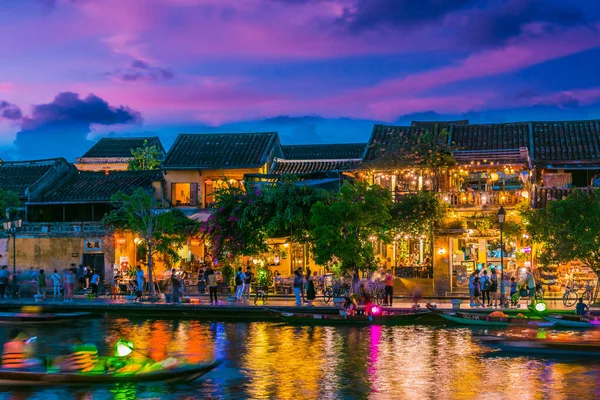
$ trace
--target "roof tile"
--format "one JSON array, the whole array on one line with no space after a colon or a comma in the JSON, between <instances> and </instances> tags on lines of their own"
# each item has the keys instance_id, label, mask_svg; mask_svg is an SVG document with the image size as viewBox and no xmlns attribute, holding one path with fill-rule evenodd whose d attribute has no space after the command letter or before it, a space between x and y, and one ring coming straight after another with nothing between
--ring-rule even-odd
<instances>
[{"instance_id":1,"label":"roof tile","mask_svg":"<svg viewBox=\"0 0 600 400\"><path fill-rule=\"evenodd\" d=\"M144 146L144 141L148 140L148 145L151 146L156 145L161 152L165 152L159 137L122 137L118 138L102 138L90 149L81 158L132 158L131 150L133 150Z\"/></svg>"},{"instance_id":2,"label":"roof tile","mask_svg":"<svg viewBox=\"0 0 600 400\"><path fill-rule=\"evenodd\" d=\"M282 147L285 158L289 160L337 160L358 159L362 158L367 145L366 143L352 143L348 144L320 144L298 145L283 145Z\"/></svg>"},{"instance_id":3,"label":"roof tile","mask_svg":"<svg viewBox=\"0 0 600 400\"><path fill-rule=\"evenodd\" d=\"M272 174L304 174L318 172L350 171L358 169L361 161L359 160L289 160L277 159Z\"/></svg>"}]
</instances>

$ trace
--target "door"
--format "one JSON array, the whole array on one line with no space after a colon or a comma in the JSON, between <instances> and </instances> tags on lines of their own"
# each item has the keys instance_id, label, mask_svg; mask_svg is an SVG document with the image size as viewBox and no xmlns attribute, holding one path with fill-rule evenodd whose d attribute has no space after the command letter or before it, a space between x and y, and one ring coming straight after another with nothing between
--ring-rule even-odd
<instances>
[{"instance_id":1,"label":"door","mask_svg":"<svg viewBox=\"0 0 600 400\"><path fill-rule=\"evenodd\" d=\"M98 273L100 277L100 281L104 283L105 271L104 254L83 254L83 265L88 266L94 271Z\"/></svg>"}]
</instances>

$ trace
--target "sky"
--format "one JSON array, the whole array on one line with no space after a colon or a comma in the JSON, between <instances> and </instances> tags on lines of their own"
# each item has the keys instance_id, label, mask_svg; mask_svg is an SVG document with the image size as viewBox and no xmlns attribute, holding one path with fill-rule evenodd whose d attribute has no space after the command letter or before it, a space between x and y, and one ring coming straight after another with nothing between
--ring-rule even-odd
<instances>
[{"instance_id":1,"label":"sky","mask_svg":"<svg viewBox=\"0 0 600 400\"><path fill-rule=\"evenodd\" d=\"M33 159L63 156L70 161L81 155L102 136L158 135L168 149L178 133L278 131L283 144L367 142L374 123L405 125L412 120L468 119L473 123L600 118L600 0L106 0L0 0L0 157L5 160Z\"/></svg>"}]
</instances>

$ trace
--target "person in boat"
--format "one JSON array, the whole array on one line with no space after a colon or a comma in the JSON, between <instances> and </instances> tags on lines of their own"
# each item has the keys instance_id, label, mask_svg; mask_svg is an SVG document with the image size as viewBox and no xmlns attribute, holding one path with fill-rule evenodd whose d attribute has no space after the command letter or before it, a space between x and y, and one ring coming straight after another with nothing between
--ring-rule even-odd
<instances>
[{"instance_id":1,"label":"person in boat","mask_svg":"<svg viewBox=\"0 0 600 400\"><path fill-rule=\"evenodd\" d=\"M345 316L350 316L355 314L356 309L356 305L352 300L350 297L345 297L345 301L341 303L339 303L341 308L340 309L340 315Z\"/></svg>"},{"instance_id":2,"label":"person in boat","mask_svg":"<svg viewBox=\"0 0 600 400\"><path fill-rule=\"evenodd\" d=\"M1 368L4 369L26 369L40 364L39 360L31 358L32 351L32 347L26 335L23 331L16 329L10 330L9 337L8 335L9 340L4 343L3 350Z\"/></svg>"},{"instance_id":3,"label":"person in boat","mask_svg":"<svg viewBox=\"0 0 600 400\"><path fill-rule=\"evenodd\" d=\"M70 353L60 364L60 370L63 372L81 372L83 373L92 371L98 363L98 349L94 344L84 343L79 335L73 338Z\"/></svg>"},{"instance_id":4,"label":"person in boat","mask_svg":"<svg viewBox=\"0 0 600 400\"><path fill-rule=\"evenodd\" d=\"M584 301L583 297L580 297L578 302L576 306L576 315L580 316L584 316L588 314L589 313L589 309L588 305L584 303Z\"/></svg>"}]
</instances>

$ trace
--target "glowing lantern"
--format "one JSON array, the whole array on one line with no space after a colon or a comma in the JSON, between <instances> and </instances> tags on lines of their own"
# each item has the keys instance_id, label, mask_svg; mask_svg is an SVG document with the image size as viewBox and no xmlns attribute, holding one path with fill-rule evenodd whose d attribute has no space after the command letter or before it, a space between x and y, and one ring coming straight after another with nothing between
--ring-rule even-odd
<instances>
[{"instance_id":1,"label":"glowing lantern","mask_svg":"<svg viewBox=\"0 0 600 400\"><path fill-rule=\"evenodd\" d=\"M115 355L118 357L125 357L129 355L133 352L134 348L134 346L133 342L124 340L125 339L121 339L115 344L114 349Z\"/></svg>"},{"instance_id":2,"label":"glowing lantern","mask_svg":"<svg viewBox=\"0 0 600 400\"><path fill-rule=\"evenodd\" d=\"M377 306L378 305L373 305L371 308L371 313L373 316L377 316L381 315L382 311L381 307Z\"/></svg>"},{"instance_id":3,"label":"glowing lantern","mask_svg":"<svg viewBox=\"0 0 600 400\"><path fill-rule=\"evenodd\" d=\"M543 312L546 311L547 307L545 303L544 302L540 302L535 305L535 310L539 312Z\"/></svg>"},{"instance_id":4,"label":"glowing lantern","mask_svg":"<svg viewBox=\"0 0 600 400\"><path fill-rule=\"evenodd\" d=\"M200 241L199 239L195 238L191 239L190 242L191 246L199 246L201 242Z\"/></svg>"},{"instance_id":5,"label":"glowing lantern","mask_svg":"<svg viewBox=\"0 0 600 400\"><path fill-rule=\"evenodd\" d=\"M529 198L529 192L525 190L524 189L521 193L521 196L524 198Z\"/></svg>"},{"instance_id":6,"label":"glowing lantern","mask_svg":"<svg viewBox=\"0 0 600 400\"><path fill-rule=\"evenodd\" d=\"M492 172L490 175L490 177L492 180L493 181L497 181L499 177L497 172Z\"/></svg>"},{"instance_id":7,"label":"glowing lantern","mask_svg":"<svg viewBox=\"0 0 600 400\"><path fill-rule=\"evenodd\" d=\"M126 239L122 237L121 237L117 239L117 243L120 245L122 245L126 243Z\"/></svg>"}]
</instances>

